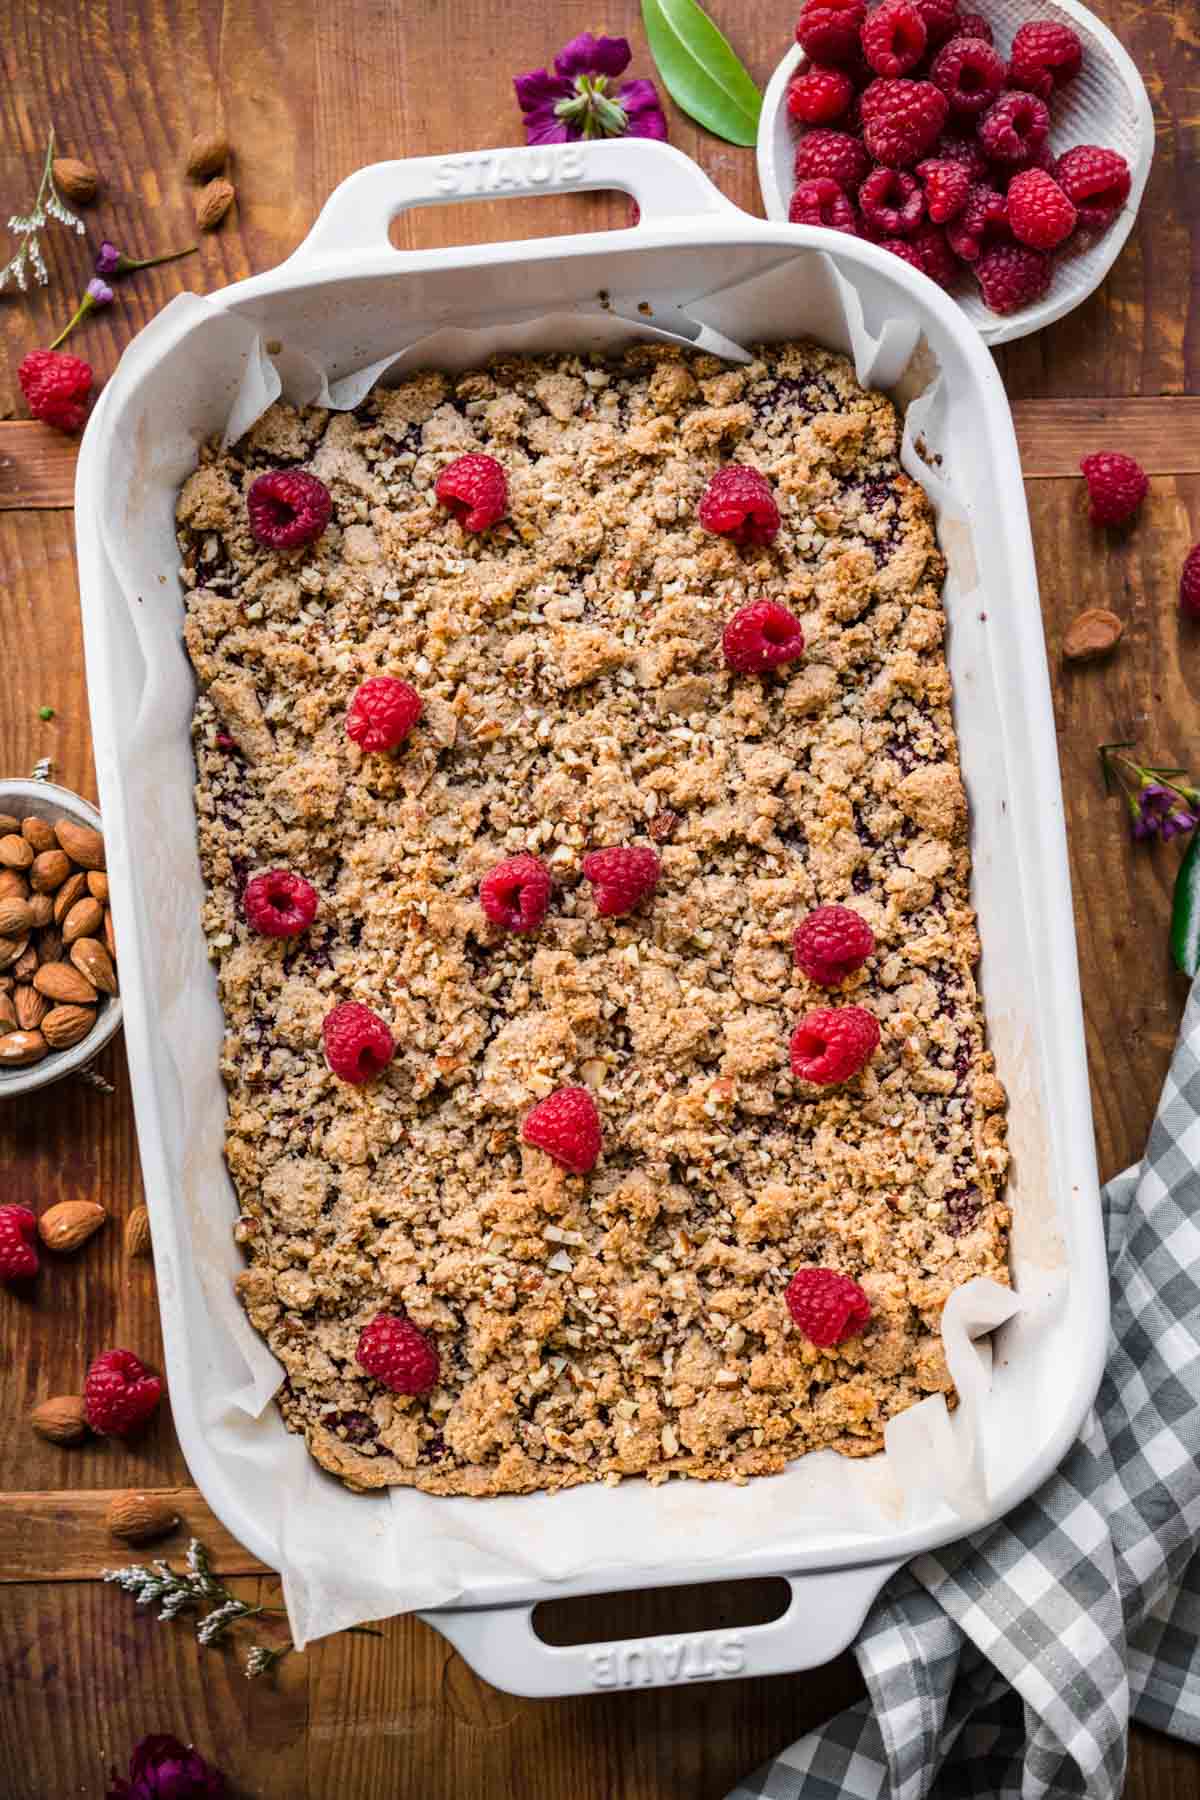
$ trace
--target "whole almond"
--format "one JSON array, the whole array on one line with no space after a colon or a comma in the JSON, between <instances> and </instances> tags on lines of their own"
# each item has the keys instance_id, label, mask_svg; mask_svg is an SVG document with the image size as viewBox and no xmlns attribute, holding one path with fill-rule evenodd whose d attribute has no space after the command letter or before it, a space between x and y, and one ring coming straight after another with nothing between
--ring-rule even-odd
<instances>
[{"instance_id":1,"label":"whole almond","mask_svg":"<svg viewBox=\"0 0 1200 1800\"><path fill-rule=\"evenodd\" d=\"M93 1005L98 999L97 989L76 968L65 962L54 962L40 965L33 978L34 989L56 1004L77 1005Z\"/></svg>"},{"instance_id":2,"label":"whole almond","mask_svg":"<svg viewBox=\"0 0 1200 1800\"><path fill-rule=\"evenodd\" d=\"M25 818L21 824L21 834L31 846L36 854L52 850L56 847L56 840L53 828L46 820L34 814Z\"/></svg>"},{"instance_id":3,"label":"whole almond","mask_svg":"<svg viewBox=\"0 0 1200 1800\"><path fill-rule=\"evenodd\" d=\"M223 172L230 155L230 145L222 132L209 129L196 133L189 148L185 172L192 178L198 180L206 180Z\"/></svg>"},{"instance_id":4,"label":"whole almond","mask_svg":"<svg viewBox=\"0 0 1200 1800\"><path fill-rule=\"evenodd\" d=\"M147 1207L138 1204L129 1214L124 1228L124 1246L126 1254L130 1257L142 1257L150 1255L152 1247Z\"/></svg>"},{"instance_id":5,"label":"whole almond","mask_svg":"<svg viewBox=\"0 0 1200 1800\"><path fill-rule=\"evenodd\" d=\"M1063 658L1074 661L1094 659L1105 655L1115 648L1123 635L1125 625L1118 615L1105 608L1091 608L1079 613L1067 628L1062 641Z\"/></svg>"},{"instance_id":6,"label":"whole almond","mask_svg":"<svg viewBox=\"0 0 1200 1800\"><path fill-rule=\"evenodd\" d=\"M107 1509L106 1524L111 1535L126 1542L137 1544L150 1541L168 1534L179 1524L179 1516L168 1496L130 1492L115 1496Z\"/></svg>"},{"instance_id":7,"label":"whole almond","mask_svg":"<svg viewBox=\"0 0 1200 1800\"><path fill-rule=\"evenodd\" d=\"M17 1016L14 1000L10 994L6 992L0 994L0 1034L7 1034L17 1029L20 1023Z\"/></svg>"},{"instance_id":8,"label":"whole almond","mask_svg":"<svg viewBox=\"0 0 1200 1800\"><path fill-rule=\"evenodd\" d=\"M54 828L59 846L75 863L85 870L102 869L106 868L104 840L101 834L89 827L64 818L58 821Z\"/></svg>"},{"instance_id":9,"label":"whole almond","mask_svg":"<svg viewBox=\"0 0 1200 1800\"><path fill-rule=\"evenodd\" d=\"M20 938L0 937L0 969L6 969L15 964L25 951L28 946L28 936Z\"/></svg>"},{"instance_id":10,"label":"whole almond","mask_svg":"<svg viewBox=\"0 0 1200 1800\"><path fill-rule=\"evenodd\" d=\"M11 868L0 867L0 897L5 898L13 897L26 898L29 893L29 883L24 874Z\"/></svg>"},{"instance_id":11,"label":"whole almond","mask_svg":"<svg viewBox=\"0 0 1200 1800\"><path fill-rule=\"evenodd\" d=\"M70 860L61 849L55 847L38 854L30 868L30 883L35 893L53 893L71 876L72 868Z\"/></svg>"},{"instance_id":12,"label":"whole almond","mask_svg":"<svg viewBox=\"0 0 1200 1800\"><path fill-rule=\"evenodd\" d=\"M115 964L117 957L114 926L112 920L111 910L106 909L104 914L103 927L103 937L110 956Z\"/></svg>"},{"instance_id":13,"label":"whole almond","mask_svg":"<svg viewBox=\"0 0 1200 1800\"><path fill-rule=\"evenodd\" d=\"M11 966L14 979L18 984L32 981L33 975L39 965L40 959L37 948L31 942Z\"/></svg>"},{"instance_id":14,"label":"whole almond","mask_svg":"<svg viewBox=\"0 0 1200 1800\"><path fill-rule=\"evenodd\" d=\"M38 1219L38 1230L43 1243L52 1250L68 1253L78 1248L102 1226L107 1216L103 1207L88 1201L74 1200L61 1202L48 1208Z\"/></svg>"},{"instance_id":15,"label":"whole almond","mask_svg":"<svg viewBox=\"0 0 1200 1800\"><path fill-rule=\"evenodd\" d=\"M16 1024L22 1031L33 1031L39 1029L43 1020L50 1008L50 1001L28 984L17 985L14 992L12 1003L16 1016Z\"/></svg>"},{"instance_id":16,"label":"whole almond","mask_svg":"<svg viewBox=\"0 0 1200 1800\"><path fill-rule=\"evenodd\" d=\"M34 860L34 852L30 844L18 833L10 833L0 837L0 865L17 870L28 869Z\"/></svg>"},{"instance_id":17,"label":"whole almond","mask_svg":"<svg viewBox=\"0 0 1200 1800\"><path fill-rule=\"evenodd\" d=\"M32 929L33 919L28 901L14 896L0 899L0 935L13 938L27 934Z\"/></svg>"},{"instance_id":18,"label":"whole almond","mask_svg":"<svg viewBox=\"0 0 1200 1800\"><path fill-rule=\"evenodd\" d=\"M80 869L69 875L55 893L53 916L55 924L61 926L68 912L86 892L86 873Z\"/></svg>"},{"instance_id":19,"label":"whole almond","mask_svg":"<svg viewBox=\"0 0 1200 1800\"><path fill-rule=\"evenodd\" d=\"M37 941L39 953L39 964L51 963L62 960L63 947L60 933L56 927L52 925L39 932Z\"/></svg>"},{"instance_id":20,"label":"whole almond","mask_svg":"<svg viewBox=\"0 0 1200 1800\"><path fill-rule=\"evenodd\" d=\"M100 870L88 871L87 880L87 886L89 893L102 902L107 903L109 896L109 885L107 873Z\"/></svg>"},{"instance_id":21,"label":"whole almond","mask_svg":"<svg viewBox=\"0 0 1200 1800\"><path fill-rule=\"evenodd\" d=\"M19 1030L0 1037L0 1067L19 1067L35 1064L47 1055L48 1046L41 1032L37 1030L27 1031Z\"/></svg>"},{"instance_id":22,"label":"whole almond","mask_svg":"<svg viewBox=\"0 0 1200 1800\"><path fill-rule=\"evenodd\" d=\"M30 896L29 903L34 930L40 930L49 925L53 917L53 896L48 893L36 893Z\"/></svg>"},{"instance_id":23,"label":"whole almond","mask_svg":"<svg viewBox=\"0 0 1200 1800\"><path fill-rule=\"evenodd\" d=\"M69 1048L82 1041L90 1032L95 1022L96 1012L92 1006L62 1005L53 1008L46 1013L41 1024L41 1032L52 1049L61 1050Z\"/></svg>"},{"instance_id":24,"label":"whole almond","mask_svg":"<svg viewBox=\"0 0 1200 1800\"><path fill-rule=\"evenodd\" d=\"M35 1432L54 1443L66 1446L82 1443L88 1435L84 1397L79 1395L53 1397L42 1402L31 1412L30 1422Z\"/></svg>"},{"instance_id":25,"label":"whole almond","mask_svg":"<svg viewBox=\"0 0 1200 1800\"><path fill-rule=\"evenodd\" d=\"M20 832L20 820L13 815L5 813L0 813L0 835L9 835Z\"/></svg>"},{"instance_id":26,"label":"whole almond","mask_svg":"<svg viewBox=\"0 0 1200 1800\"><path fill-rule=\"evenodd\" d=\"M107 949L98 939L86 937L77 940L70 945L69 954L71 963L94 987L106 994L115 995L118 990L115 970Z\"/></svg>"},{"instance_id":27,"label":"whole almond","mask_svg":"<svg viewBox=\"0 0 1200 1800\"><path fill-rule=\"evenodd\" d=\"M210 231L218 227L228 212L235 198L235 190L233 184L222 176L208 182L197 197L196 222L200 229Z\"/></svg>"},{"instance_id":28,"label":"whole almond","mask_svg":"<svg viewBox=\"0 0 1200 1800\"><path fill-rule=\"evenodd\" d=\"M60 157L53 160L53 178L63 195L78 203L87 203L95 198L98 190L98 177L90 166L75 158Z\"/></svg>"},{"instance_id":29,"label":"whole almond","mask_svg":"<svg viewBox=\"0 0 1200 1800\"><path fill-rule=\"evenodd\" d=\"M63 944L69 947L76 939L94 935L103 925L103 907L91 894L85 894L68 911L61 922Z\"/></svg>"}]
</instances>

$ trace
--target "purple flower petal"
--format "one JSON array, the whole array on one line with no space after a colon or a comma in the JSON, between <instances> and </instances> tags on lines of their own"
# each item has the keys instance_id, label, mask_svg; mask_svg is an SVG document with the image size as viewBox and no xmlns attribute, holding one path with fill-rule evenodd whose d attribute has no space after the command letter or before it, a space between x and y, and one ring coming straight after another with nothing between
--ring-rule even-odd
<instances>
[{"instance_id":1,"label":"purple flower petal","mask_svg":"<svg viewBox=\"0 0 1200 1800\"><path fill-rule=\"evenodd\" d=\"M595 37L589 32L585 32L569 42L555 59L555 69L561 77L572 78L578 74L601 74L612 77L622 74L631 59L631 48L626 38Z\"/></svg>"},{"instance_id":2,"label":"purple flower petal","mask_svg":"<svg viewBox=\"0 0 1200 1800\"><path fill-rule=\"evenodd\" d=\"M551 107L560 99L569 97L573 90L569 80L551 75L547 69L542 68L514 76L513 85L521 111L528 113L543 107Z\"/></svg>"},{"instance_id":3,"label":"purple flower petal","mask_svg":"<svg viewBox=\"0 0 1200 1800\"><path fill-rule=\"evenodd\" d=\"M105 282L98 277L94 277L88 282L86 291L95 306L104 306L112 303L114 296L113 289Z\"/></svg>"},{"instance_id":4,"label":"purple flower petal","mask_svg":"<svg viewBox=\"0 0 1200 1800\"><path fill-rule=\"evenodd\" d=\"M646 137L666 141L668 134L666 119L654 82L644 79L636 79L623 84L614 96L626 112L629 122L626 135Z\"/></svg>"},{"instance_id":5,"label":"purple flower petal","mask_svg":"<svg viewBox=\"0 0 1200 1800\"><path fill-rule=\"evenodd\" d=\"M551 106L526 114L523 120L527 144L536 145L567 142L577 140L581 133L569 126L567 122L556 117Z\"/></svg>"},{"instance_id":6,"label":"purple flower petal","mask_svg":"<svg viewBox=\"0 0 1200 1800\"><path fill-rule=\"evenodd\" d=\"M105 239L101 245L96 257L95 266L98 274L102 276L108 276L119 272L121 260L121 253L117 246Z\"/></svg>"}]
</instances>

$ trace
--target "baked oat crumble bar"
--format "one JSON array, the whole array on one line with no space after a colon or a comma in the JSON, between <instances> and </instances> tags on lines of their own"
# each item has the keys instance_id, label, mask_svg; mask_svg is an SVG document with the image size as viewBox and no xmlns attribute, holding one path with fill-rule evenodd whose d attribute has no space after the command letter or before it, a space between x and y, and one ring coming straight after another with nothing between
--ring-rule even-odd
<instances>
[{"instance_id":1,"label":"baked oat crumble bar","mask_svg":"<svg viewBox=\"0 0 1200 1800\"><path fill-rule=\"evenodd\" d=\"M761 348L748 369L642 344L616 362L582 356L506 357L457 378L425 371L343 415L276 404L233 449L208 446L178 499L188 650L200 684L194 722L205 920L227 1022L228 1163L240 1201L241 1301L287 1372L279 1405L319 1462L360 1490L399 1483L449 1495L526 1491L631 1475L745 1479L821 1446L860 1456L879 1449L885 1420L933 1391L952 1392L938 1330L944 1299L972 1275L1008 1280L1003 1093L984 1045L962 791L943 648L942 565L924 492L898 468L898 415L838 354L792 342ZM872 1010L883 1038L867 1069L842 1087L811 1089L788 1071L788 1033L807 1009L847 1001ZM302 464L332 491L333 523L312 547L275 553L250 536L244 490L262 470ZM591 1176L574 1176L520 1141L521 1120L539 1098L568 1083L592 1089L603 1120L604 1154ZM742 550L697 525L697 501L712 471L735 460L766 474L784 515L773 545ZM870 1297L864 1333L823 1351L792 1328L782 1295L792 1271L810 1263L847 1271ZM874 930L876 954L831 997L793 964L791 934L808 909L848 903ZM355 1363L358 1333L382 1310L403 1314L437 1343L441 1381L418 1397L389 1393ZM763 678L723 667L719 640L731 612L767 595L800 615L808 648L800 662ZM392 1026L396 1058L368 1087L338 1082L321 1057L322 1018L344 1000L364 1001ZM527 849L549 864L555 896L536 934L507 934L486 923L476 890L493 863ZM654 902L625 918L598 918L579 868L590 847L652 843L663 863ZM366 756L345 735L346 708L359 682L385 673L419 689L425 714L397 754ZM485 534L466 534L432 495L439 471L465 450L494 455L508 473L508 518ZM321 897L314 925L290 940L253 935L239 903L250 875L277 866L307 877Z\"/></svg>"}]
</instances>

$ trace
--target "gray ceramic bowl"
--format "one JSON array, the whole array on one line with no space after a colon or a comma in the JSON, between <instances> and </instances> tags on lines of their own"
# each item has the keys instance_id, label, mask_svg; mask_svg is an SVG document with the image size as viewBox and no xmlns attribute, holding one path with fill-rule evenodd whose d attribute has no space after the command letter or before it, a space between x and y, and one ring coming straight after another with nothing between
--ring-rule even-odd
<instances>
[{"instance_id":1,"label":"gray ceramic bowl","mask_svg":"<svg viewBox=\"0 0 1200 1800\"><path fill-rule=\"evenodd\" d=\"M26 1094L57 1081L91 1062L119 1030L122 1018L121 998L101 996L96 1023L89 1035L70 1049L50 1052L41 1062L25 1067L0 1070L0 1101ZM0 811L22 819L33 815L54 822L64 817L100 830L102 820L96 808L76 794L54 784L27 779L0 780Z\"/></svg>"}]
</instances>

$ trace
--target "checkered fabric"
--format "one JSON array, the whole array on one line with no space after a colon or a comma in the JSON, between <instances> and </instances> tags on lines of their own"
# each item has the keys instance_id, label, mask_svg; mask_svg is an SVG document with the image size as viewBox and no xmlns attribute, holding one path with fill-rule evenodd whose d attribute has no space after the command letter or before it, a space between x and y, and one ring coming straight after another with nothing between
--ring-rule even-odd
<instances>
[{"instance_id":1,"label":"checkered fabric","mask_svg":"<svg viewBox=\"0 0 1200 1800\"><path fill-rule=\"evenodd\" d=\"M1193 990L1143 1161L1104 1190L1113 1312L1107 1367L1094 1409L1064 1463L1044 1487L997 1525L914 1561L890 1581L869 1615L855 1647L869 1697L794 1744L736 1788L729 1800L1115 1800L1124 1785L1129 1717L1200 1743L1200 1129L1200 981Z\"/></svg>"}]
</instances>

